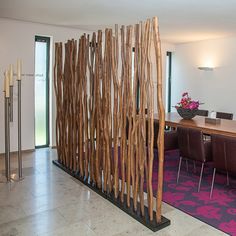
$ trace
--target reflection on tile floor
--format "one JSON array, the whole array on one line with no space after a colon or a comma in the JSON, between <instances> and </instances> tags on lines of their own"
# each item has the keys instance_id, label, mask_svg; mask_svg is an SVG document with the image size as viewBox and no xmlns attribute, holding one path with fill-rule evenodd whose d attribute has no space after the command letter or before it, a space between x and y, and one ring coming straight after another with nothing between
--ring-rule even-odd
<instances>
[{"instance_id":1,"label":"reflection on tile floor","mask_svg":"<svg viewBox=\"0 0 236 236\"><path fill-rule=\"evenodd\" d=\"M147 235L178 236L209 235L207 236L227 235L186 214L164 203L163 204L163 215L171 220L171 226L154 233L139 223L86 187L52 164L52 160L57 158L56 149L39 149L34 152L28 153L24 153L23 160L23 168L24 180L20 182L7 184L0 183L0 235L8 236L21 235L56 235L107 236L122 236L129 235L142 236ZM13 156L11 166L14 171L17 166L17 161L15 156ZM2 155L0 158L0 174L4 169L4 159Z\"/></svg>"}]
</instances>

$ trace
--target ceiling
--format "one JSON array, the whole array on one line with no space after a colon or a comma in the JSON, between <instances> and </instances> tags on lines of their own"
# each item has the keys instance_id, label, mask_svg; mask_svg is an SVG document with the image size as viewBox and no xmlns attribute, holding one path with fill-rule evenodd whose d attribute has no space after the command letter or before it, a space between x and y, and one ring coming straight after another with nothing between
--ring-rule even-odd
<instances>
[{"instance_id":1,"label":"ceiling","mask_svg":"<svg viewBox=\"0 0 236 236\"><path fill-rule=\"evenodd\" d=\"M0 17L26 21L78 28L86 30L96 30L107 27L112 27L116 24L134 24L140 21L157 16L159 17L161 37L164 41L175 43L181 43L236 35L236 0L155 0L65 0L0 0Z\"/></svg>"}]
</instances>

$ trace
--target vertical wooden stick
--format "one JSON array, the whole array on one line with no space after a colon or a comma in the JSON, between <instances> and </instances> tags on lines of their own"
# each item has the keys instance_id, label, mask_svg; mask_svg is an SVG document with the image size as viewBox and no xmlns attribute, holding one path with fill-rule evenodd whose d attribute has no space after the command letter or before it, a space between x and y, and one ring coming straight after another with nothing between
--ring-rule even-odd
<instances>
[{"instance_id":1,"label":"vertical wooden stick","mask_svg":"<svg viewBox=\"0 0 236 236\"><path fill-rule=\"evenodd\" d=\"M79 75L78 80L79 78L79 114L78 116L79 120L78 124L79 122L79 168L80 176L83 177L84 175L84 163L83 142L83 102L83 73L82 75L83 67L83 36L82 36L79 41L79 58L78 63Z\"/></svg>"},{"instance_id":2,"label":"vertical wooden stick","mask_svg":"<svg viewBox=\"0 0 236 236\"><path fill-rule=\"evenodd\" d=\"M128 107L127 112L127 116L129 121L128 138L127 142L128 142L127 163L126 182L127 180L127 206L130 207L131 187L131 155L133 143L132 140L133 118L132 120L133 101L132 96L133 96L132 91L132 42L132 26L128 26L127 28L126 39L126 72L125 77L127 89L127 103Z\"/></svg>"},{"instance_id":3,"label":"vertical wooden stick","mask_svg":"<svg viewBox=\"0 0 236 236\"><path fill-rule=\"evenodd\" d=\"M55 55L54 72L54 89L56 100L57 113L56 114L56 142L58 157L59 162L62 162L60 139L59 138L60 131L58 130L60 129L59 122L58 109L60 109L59 102L59 97L58 99L59 91L58 87L59 87L58 83L59 75L58 71L59 65L59 52L60 46L59 48L59 43L56 43L55 46Z\"/></svg>"},{"instance_id":4,"label":"vertical wooden stick","mask_svg":"<svg viewBox=\"0 0 236 236\"><path fill-rule=\"evenodd\" d=\"M95 175L94 171L95 173L94 167L95 169L95 143L94 139L95 135L95 98L94 75L94 65L96 41L96 35L94 32L93 35L91 43L89 47L89 50L90 52L88 56L89 73L90 81L90 92L89 101L90 121L90 156L89 160L90 166L89 164L90 170L90 176L94 183L96 183Z\"/></svg>"},{"instance_id":5,"label":"vertical wooden stick","mask_svg":"<svg viewBox=\"0 0 236 236\"><path fill-rule=\"evenodd\" d=\"M148 201L149 215L151 222L153 219L153 191L152 184L153 164L153 145L154 135L153 124L154 120L153 101L153 95L154 89L153 80L151 77L151 62L150 53L151 41L151 37L150 26L151 28L150 20L148 20L147 23L147 31L148 29L147 36L147 93L149 96L148 100L147 98L148 118L148 174Z\"/></svg>"},{"instance_id":6,"label":"vertical wooden stick","mask_svg":"<svg viewBox=\"0 0 236 236\"><path fill-rule=\"evenodd\" d=\"M161 221L161 206L162 202L163 182L163 173L164 151L164 136L165 116L165 112L163 104L162 95L162 71L161 50L161 45L159 33L158 21L157 17L153 17L153 24L154 42L156 59L157 75L157 98L158 106L159 126L159 130L157 143L158 147L158 156L159 160L158 175L158 185L156 201L156 221L159 222Z\"/></svg>"},{"instance_id":7,"label":"vertical wooden stick","mask_svg":"<svg viewBox=\"0 0 236 236\"><path fill-rule=\"evenodd\" d=\"M114 99L113 120L113 130L114 150L113 148L114 156L114 190L115 198L119 197L118 196L119 190L119 178L118 173L119 175L118 156L118 145L119 135L118 114L119 103L118 96L119 89L118 72L118 66L119 54L118 33L118 25L116 25L115 28L115 37L113 38L112 47L112 71L113 79Z\"/></svg>"},{"instance_id":8,"label":"vertical wooden stick","mask_svg":"<svg viewBox=\"0 0 236 236\"><path fill-rule=\"evenodd\" d=\"M98 31L98 35L96 51L95 68L95 75L96 87L95 85L96 93L96 106L95 104L96 110L96 159L95 163L96 175L96 180L98 188L102 188L102 184L101 177L102 179L101 172L101 166L100 168L101 162L101 150L102 144L101 125L102 124L101 117L102 110L101 109L101 88L100 83L101 85L102 67L102 31Z\"/></svg>"},{"instance_id":9,"label":"vertical wooden stick","mask_svg":"<svg viewBox=\"0 0 236 236\"><path fill-rule=\"evenodd\" d=\"M108 46L107 55L107 92L108 104L108 108L107 119L108 117L107 124L108 135L107 154L107 158L108 184L108 188L110 193L112 190L112 170L111 172L112 164L112 152L111 154L112 148L112 122L111 101L111 81L112 77L111 72L111 66L112 68L111 62L112 56L111 58L112 52L112 30L110 29L109 28L108 33L107 48Z\"/></svg>"},{"instance_id":10,"label":"vertical wooden stick","mask_svg":"<svg viewBox=\"0 0 236 236\"><path fill-rule=\"evenodd\" d=\"M136 156L135 167L135 176L134 195L134 209L137 210L138 191L139 189L139 165L140 161L139 142L140 127L139 129L140 123L140 114L139 114L136 120L137 125L137 129L135 137ZM138 23L135 27L135 50L134 71L135 87L138 86L140 77L140 30L139 25ZM139 100L137 100L137 104L135 108L136 109L140 100L140 96L139 95ZM137 98L137 94L140 90L135 93L135 99ZM137 112L137 111L135 111L135 115Z\"/></svg>"},{"instance_id":11,"label":"vertical wooden stick","mask_svg":"<svg viewBox=\"0 0 236 236\"><path fill-rule=\"evenodd\" d=\"M125 201L124 200L125 184L125 159L127 155L127 146L126 127L127 114L126 106L127 100L126 102L127 92L127 84L125 78L125 60L126 56L125 43L125 29L123 25L121 28L121 53L122 67L122 71L121 73L123 85L123 89L122 94L123 92L122 102L123 108L122 119L121 138L122 145L121 146L121 179L122 177L121 184L121 202Z\"/></svg>"},{"instance_id":12,"label":"vertical wooden stick","mask_svg":"<svg viewBox=\"0 0 236 236\"><path fill-rule=\"evenodd\" d=\"M87 70L87 66L89 50L89 38L86 39L85 35L83 38L83 71L80 73L83 73L83 108L84 112L83 113L84 129L83 134L84 132L84 138L83 143L84 149L83 147L84 163L84 175L85 179L87 179L89 174L88 171L89 152L88 143L89 143L88 136L88 123L89 125L88 116L88 107L87 100L88 102L87 89L87 78L86 74Z\"/></svg>"},{"instance_id":13,"label":"vertical wooden stick","mask_svg":"<svg viewBox=\"0 0 236 236\"><path fill-rule=\"evenodd\" d=\"M145 48L146 42L146 37L145 32L146 32L143 24L142 23L140 27L141 29L141 50L140 67L141 65L140 72L140 106L139 117L140 121L139 136L139 149L140 147L139 153L140 157L139 158L140 181L140 194L139 192L140 202L141 214L144 215L144 191L143 187L144 183L144 172L146 160L146 117L145 113L146 101L146 77L145 72L146 72L145 68L146 62L146 46Z\"/></svg>"}]
</instances>

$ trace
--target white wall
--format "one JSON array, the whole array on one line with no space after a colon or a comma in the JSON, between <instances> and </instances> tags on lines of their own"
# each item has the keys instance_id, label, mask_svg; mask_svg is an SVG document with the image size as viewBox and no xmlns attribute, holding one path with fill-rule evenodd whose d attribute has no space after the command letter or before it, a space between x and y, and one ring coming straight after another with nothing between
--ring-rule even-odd
<instances>
[{"instance_id":1,"label":"white wall","mask_svg":"<svg viewBox=\"0 0 236 236\"><path fill-rule=\"evenodd\" d=\"M234 113L234 117L236 120L236 107L235 103L236 95L236 65L235 61L236 55L236 37L230 37L228 38L217 39L211 40L207 40L191 43L176 45L173 57L172 86L173 95L172 96L172 105L174 105L180 100L182 92L188 91L193 99L199 100L205 104L199 108L217 111L231 112ZM216 67L213 71L201 71L196 67L203 66L210 66L208 65Z\"/></svg>"},{"instance_id":2,"label":"white wall","mask_svg":"<svg viewBox=\"0 0 236 236\"><path fill-rule=\"evenodd\" d=\"M22 73L30 74L34 74L34 45L35 35L47 36L51 37L51 44L54 45L54 43L59 41L64 42L72 38L78 39L81 34L86 33L84 30L79 30L68 28L47 25L31 23L0 18L0 27L1 31L0 40L0 91L3 91L3 74L5 70L10 64L14 63L15 69L16 71L16 61L18 57L23 60ZM34 134L34 77L26 77L22 79L22 150L34 149L35 145ZM17 151L17 91L16 82L14 82L14 121L11 125L11 151ZM4 114L3 110L4 106L3 93L0 96L0 153L4 153ZM51 126L52 130L51 135L50 145L55 146L55 107L54 92L52 97L51 118L52 121ZM166 51L174 51L174 45L166 43L162 43L163 67L163 78L164 84L163 91L165 91L165 73ZM53 91L53 71L52 70L50 76L51 88ZM53 66L54 52L52 48L51 66ZM154 83L156 80L156 75L154 72ZM154 51L152 51L152 56L154 55ZM166 97L164 93L162 97ZM156 89L156 82L155 84L155 91ZM157 97L155 92L155 98Z\"/></svg>"},{"instance_id":3,"label":"white wall","mask_svg":"<svg viewBox=\"0 0 236 236\"><path fill-rule=\"evenodd\" d=\"M8 65L14 63L15 69L16 71L16 64L17 58L21 58L23 62L22 69L22 73L33 74L34 72L34 45L35 35L47 36L51 37L52 45L58 41L66 42L67 39L73 38L78 39L80 35L84 33L84 31L68 28L31 23L24 22L5 19L0 18L0 27L1 31L0 38L0 90L3 91L3 74ZM34 149L35 144L34 135L34 77L27 77L22 79L22 150L30 149ZM14 82L14 121L11 125L11 151L17 150L17 91L16 82ZM0 98L0 153L4 153L4 101L2 92L1 91ZM51 145L54 145L55 141L54 129L54 125L52 125L52 136ZM55 121L55 105L52 108L52 120ZM53 77L51 72L50 80L52 81ZM53 100L53 104L55 104ZM52 64L53 66L53 59Z\"/></svg>"}]
</instances>

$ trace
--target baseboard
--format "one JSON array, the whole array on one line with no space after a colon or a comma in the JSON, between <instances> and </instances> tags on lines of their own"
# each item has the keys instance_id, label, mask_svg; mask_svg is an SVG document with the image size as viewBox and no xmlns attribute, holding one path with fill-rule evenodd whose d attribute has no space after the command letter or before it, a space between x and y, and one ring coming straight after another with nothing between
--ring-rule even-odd
<instances>
[{"instance_id":1,"label":"baseboard","mask_svg":"<svg viewBox=\"0 0 236 236\"><path fill-rule=\"evenodd\" d=\"M34 149L25 149L27 150L22 150L22 153L28 153L33 152L36 150ZM12 155L14 155L18 153L18 151L14 151L9 153ZM0 153L0 157L4 156L6 154L4 153Z\"/></svg>"},{"instance_id":2,"label":"baseboard","mask_svg":"<svg viewBox=\"0 0 236 236\"><path fill-rule=\"evenodd\" d=\"M52 146L49 148L53 149L57 149L57 147L56 146Z\"/></svg>"}]
</instances>

